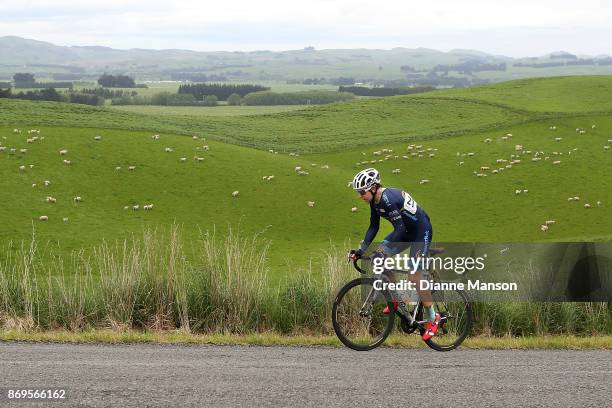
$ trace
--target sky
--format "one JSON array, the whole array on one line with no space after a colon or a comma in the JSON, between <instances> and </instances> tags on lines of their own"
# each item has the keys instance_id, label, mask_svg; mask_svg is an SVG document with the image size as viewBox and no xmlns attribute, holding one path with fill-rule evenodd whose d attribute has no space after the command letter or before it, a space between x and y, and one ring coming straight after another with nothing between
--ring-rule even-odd
<instances>
[{"instance_id":1,"label":"sky","mask_svg":"<svg viewBox=\"0 0 612 408\"><path fill-rule=\"evenodd\" d=\"M59 45L97 45L123 49L136 48L161 49L175 48L203 51L227 50L232 51L300 49L307 45L318 49L341 48L429 48L445 51L462 48L515 57L540 55L562 50L581 55L612 54L612 0L444 0L430 1L392 0L381 1L363 0L230 0L226 1L192 0L0 0L0 36L11 35L50 42Z\"/></svg>"}]
</instances>

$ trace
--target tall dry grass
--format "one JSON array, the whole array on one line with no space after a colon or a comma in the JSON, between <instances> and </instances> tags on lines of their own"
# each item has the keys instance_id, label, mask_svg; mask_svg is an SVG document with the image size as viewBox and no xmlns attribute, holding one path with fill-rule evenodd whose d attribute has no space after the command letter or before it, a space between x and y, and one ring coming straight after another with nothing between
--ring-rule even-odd
<instances>
[{"instance_id":1,"label":"tall dry grass","mask_svg":"<svg viewBox=\"0 0 612 408\"><path fill-rule=\"evenodd\" d=\"M269 243L259 235L244 236L234 229L220 237L213 231L201 232L199 239L186 251L178 226L173 226L164 231L147 230L131 239L113 243L105 242L89 251L76 251L66 260L51 246L39 247L35 235L30 242L4 249L0 264L0 327L24 330L66 329L75 331L90 328L176 330L211 333L249 333L270 331L294 334L332 334L330 318L331 308L336 291L347 281L357 276L339 248L318 255L322 260L322 272L309 264L300 269L288 270L280 282L272 285L267 264ZM504 335L586 334L611 332L612 315L609 303L507 303L475 303L474 334Z\"/></svg>"}]
</instances>

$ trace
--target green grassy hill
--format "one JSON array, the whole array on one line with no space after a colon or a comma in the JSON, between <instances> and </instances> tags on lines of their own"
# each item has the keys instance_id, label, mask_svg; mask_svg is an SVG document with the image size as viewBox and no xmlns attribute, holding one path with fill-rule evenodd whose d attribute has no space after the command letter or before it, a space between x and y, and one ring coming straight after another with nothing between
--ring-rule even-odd
<instances>
[{"instance_id":1,"label":"green grassy hill","mask_svg":"<svg viewBox=\"0 0 612 408\"><path fill-rule=\"evenodd\" d=\"M612 137L612 115L595 114L607 100L610 77L532 81L533 88L508 84L469 90L440 92L436 98L404 97L359 101L271 115L217 118L154 116L73 105L0 100L0 165L2 202L0 244L29 238L34 224L38 239L58 245L64 252L122 238L147 226L164 228L175 221L182 226L188 246L194 243L199 229L223 231L230 225L247 234L260 232L272 242L270 256L276 276L286 273L285 263L304 267L308 256L316 257L332 245L342 248L361 239L368 222L368 209L346 185L357 170L370 165L380 168L385 185L407 189L432 217L435 241L519 241L612 239L612 219L607 215L612 204L612 186L607 172L612 163L612 151L603 148ZM28 128L39 128L41 140L26 144ZM586 80L591 90L588 100L578 100ZM539 226L547 220L557 220L545 234ZM282 151L319 151L292 157ZM555 106L546 104L550 94L561 98ZM310 171L308 177L296 174L296 165ZM528 95L532 104L520 105L521 95ZM143 204L154 203L153 211L142 211ZM44 201L47 195L58 199L54 205ZM37 221L40 214L49 216L48 222ZM373 154L381 149L392 149L392 153ZM192 133L207 138L193 141ZM160 140L151 139L152 133L160 133ZM73 197L82 196L82 202L74 203ZM564 113L542 114L553 109ZM531 161L537 151L541 160ZM274 174L272 182L261 179ZM579 195L579 202L566 200ZM522 160L508 168L511 160ZM390 230L386 224L379 234ZM306 201L316 201L313 208Z\"/></svg>"}]
</instances>

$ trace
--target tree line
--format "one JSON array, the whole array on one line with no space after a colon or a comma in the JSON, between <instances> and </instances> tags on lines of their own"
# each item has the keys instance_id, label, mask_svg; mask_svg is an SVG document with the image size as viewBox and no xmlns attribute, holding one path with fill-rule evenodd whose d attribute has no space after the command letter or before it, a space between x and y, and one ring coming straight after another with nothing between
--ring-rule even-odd
<instances>
[{"instance_id":1,"label":"tree line","mask_svg":"<svg viewBox=\"0 0 612 408\"><path fill-rule=\"evenodd\" d=\"M214 95L220 100L224 101L227 100L230 95L237 94L242 97L250 93L269 90L270 88L257 85L245 84L235 85L237 84L223 84L213 83L211 84L202 83L188 84L180 85L178 91L179 94L192 94L196 100L203 100L205 96Z\"/></svg>"},{"instance_id":2,"label":"tree line","mask_svg":"<svg viewBox=\"0 0 612 408\"><path fill-rule=\"evenodd\" d=\"M374 88L358 86L340 86L337 92L349 92L355 95L362 96L372 96L381 97L399 95L403 95L426 92L434 90L436 88L429 86L407 87L396 88L388 87L374 87Z\"/></svg>"}]
</instances>

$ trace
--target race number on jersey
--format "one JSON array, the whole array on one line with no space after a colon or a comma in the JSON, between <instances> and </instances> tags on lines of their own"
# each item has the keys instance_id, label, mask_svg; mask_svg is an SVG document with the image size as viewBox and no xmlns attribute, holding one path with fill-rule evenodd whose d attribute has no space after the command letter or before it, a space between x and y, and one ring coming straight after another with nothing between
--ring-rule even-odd
<instances>
[{"instance_id":1,"label":"race number on jersey","mask_svg":"<svg viewBox=\"0 0 612 408\"><path fill-rule=\"evenodd\" d=\"M402 195L404 199L404 206L403 208L411 214L415 214L417 210L417 204L415 200L407 193L404 191L402 191Z\"/></svg>"}]
</instances>

